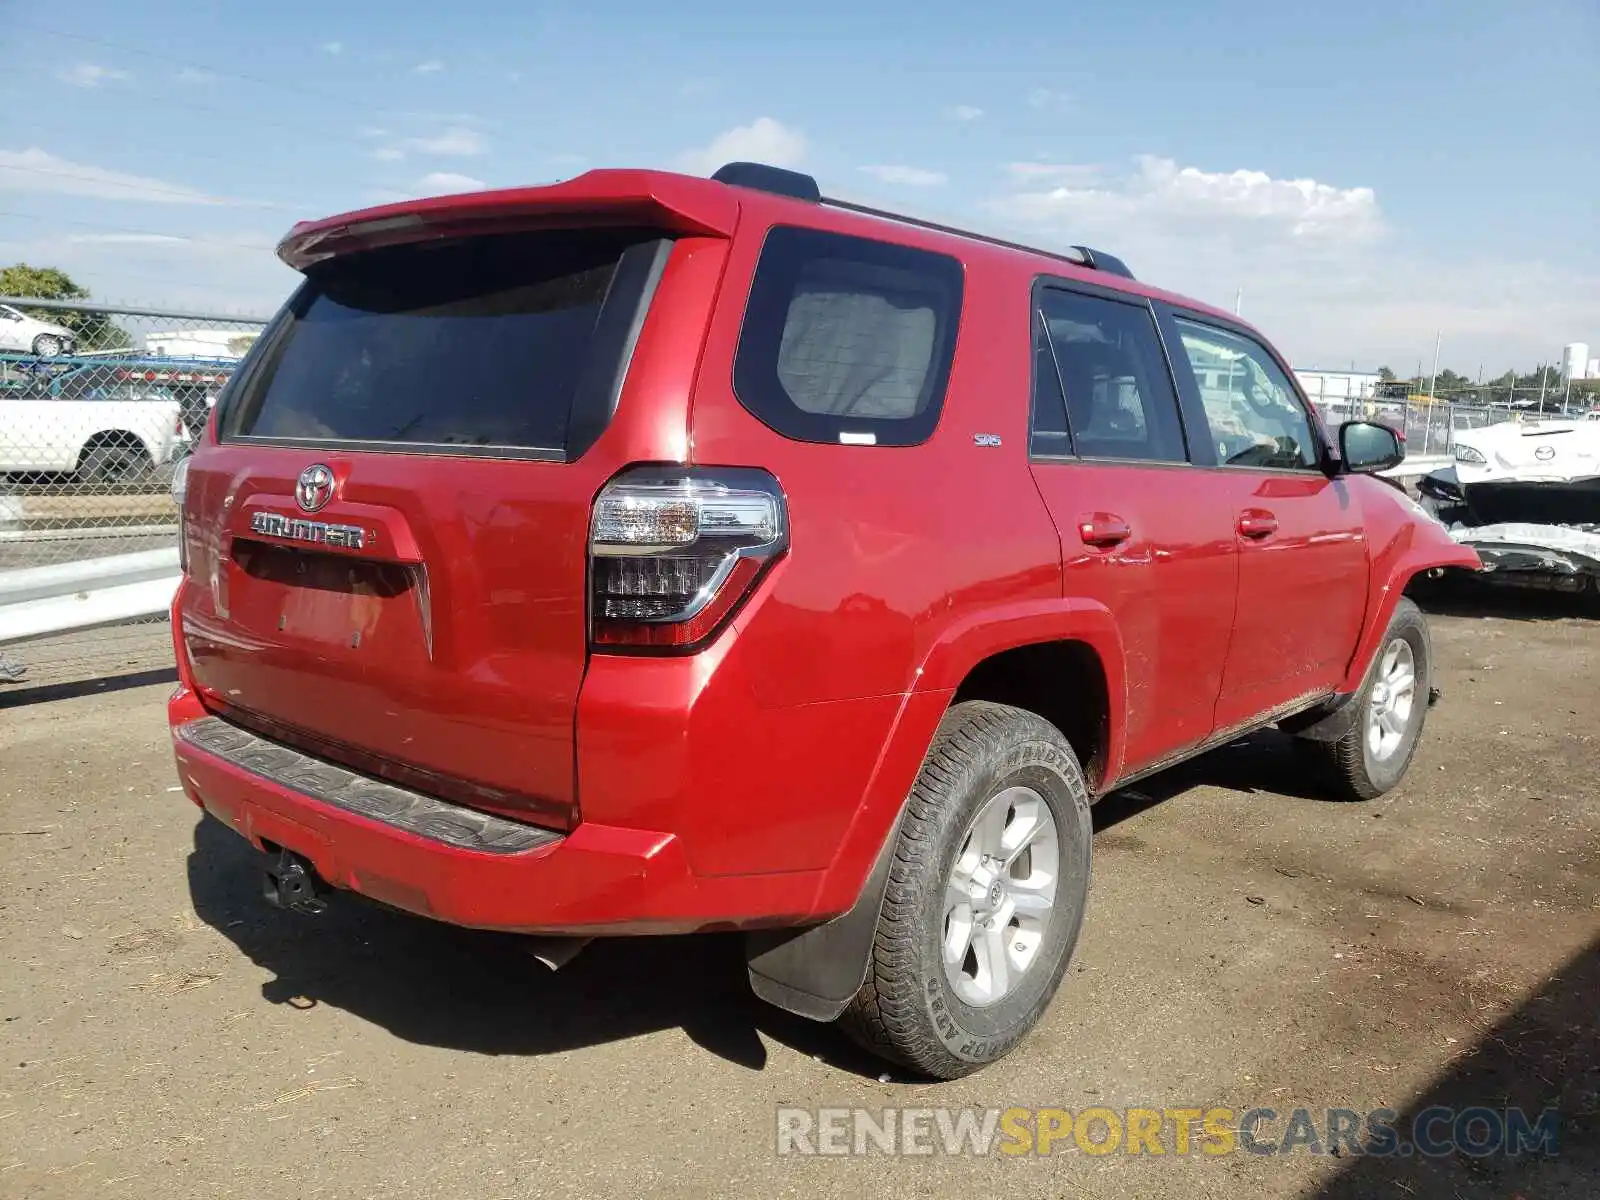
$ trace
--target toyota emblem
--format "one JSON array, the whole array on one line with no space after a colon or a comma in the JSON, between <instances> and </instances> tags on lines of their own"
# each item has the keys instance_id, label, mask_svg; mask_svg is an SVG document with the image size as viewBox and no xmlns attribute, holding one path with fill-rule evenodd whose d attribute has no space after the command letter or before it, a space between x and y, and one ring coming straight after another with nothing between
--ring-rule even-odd
<instances>
[{"instance_id":1,"label":"toyota emblem","mask_svg":"<svg viewBox=\"0 0 1600 1200\"><path fill-rule=\"evenodd\" d=\"M300 508L307 512L315 512L323 508L332 497L334 489L334 476L330 468L322 464L314 464L304 469L299 475L295 489L296 500Z\"/></svg>"}]
</instances>

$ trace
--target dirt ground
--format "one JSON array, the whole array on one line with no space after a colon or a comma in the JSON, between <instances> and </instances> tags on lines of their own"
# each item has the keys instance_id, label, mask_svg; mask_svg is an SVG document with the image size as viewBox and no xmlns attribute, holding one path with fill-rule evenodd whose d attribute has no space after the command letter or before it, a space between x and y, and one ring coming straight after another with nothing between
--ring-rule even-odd
<instances>
[{"instance_id":1,"label":"dirt ground","mask_svg":"<svg viewBox=\"0 0 1600 1200\"><path fill-rule=\"evenodd\" d=\"M110 632L110 679L53 681L48 665L97 660L87 641L22 649L44 668L0 697L0 1197L365 1197L1005 1195L1009 1197L1591 1197L1600 1193L1600 624L1532 603L1486 618L1471 610L1433 617L1443 696L1406 785L1372 805L1322 800L1283 739L1260 735L1100 805L1091 912L1070 977L1036 1034L1005 1063L956 1084L901 1083L819 1026L767 1009L748 994L736 942L721 937L600 942L552 977L511 939L455 930L348 899L316 921L279 914L259 900L256 853L177 792L164 723L166 629ZM1048 1156L778 1157L777 1106L1046 1106L1421 1109L1433 1104L1562 1109L1557 1155L1508 1166L1504 1159L1087 1155L1066 1142Z\"/></svg>"}]
</instances>

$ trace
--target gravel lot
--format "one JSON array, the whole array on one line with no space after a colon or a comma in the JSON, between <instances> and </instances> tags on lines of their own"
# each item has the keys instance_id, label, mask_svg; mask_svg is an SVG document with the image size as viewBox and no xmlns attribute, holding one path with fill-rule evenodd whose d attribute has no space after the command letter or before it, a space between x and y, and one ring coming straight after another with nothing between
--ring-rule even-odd
<instances>
[{"instance_id":1,"label":"gravel lot","mask_svg":"<svg viewBox=\"0 0 1600 1200\"><path fill-rule=\"evenodd\" d=\"M349 899L316 922L276 913L258 899L255 853L177 793L164 720L168 631L156 625L13 649L36 667L28 682L0 692L0 1196L58 1197L271 1195L365 1197L1000 1195L1022 1197L1591 1197L1600 1193L1600 725L1600 624L1536 602L1489 617L1460 612L1433 618L1444 692L1407 785L1370 806L1320 800L1284 740L1260 735L1101 804L1091 913L1071 977L1038 1032L1005 1064L953 1085L899 1083L821 1028L765 1008L748 995L735 941L703 938L598 943L553 977L509 939L445 928ZM1049 1157L779 1158L774 1151L777 1105L1336 1107L1414 1111L1431 1104L1563 1109L1559 1155L1509 1168L1502 1160L1085 1155L1067 1143ZM109 680L53 670L91 660L115 665Z\"/></svg>"}]
</instances>

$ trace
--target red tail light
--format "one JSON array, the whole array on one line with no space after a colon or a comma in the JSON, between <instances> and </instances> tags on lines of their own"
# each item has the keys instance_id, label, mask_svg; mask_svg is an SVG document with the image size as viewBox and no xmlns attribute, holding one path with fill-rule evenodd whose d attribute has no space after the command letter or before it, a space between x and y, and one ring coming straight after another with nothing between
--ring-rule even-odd
<instances>
[{"instance_id":1,"label":"red tail light","mask_svg":"<svg viewBox=\"0 0 1600 1200\"><path fill-rule=\"evenodd\" d=\"M601 491L593 507L590 542L591 643L597 651L647 650L688 652L706 643L736 610L766 568L788 548L788 523L784 498L776 479L763 470L642 467L622 472Z\"/></svg>"}]
</instances>

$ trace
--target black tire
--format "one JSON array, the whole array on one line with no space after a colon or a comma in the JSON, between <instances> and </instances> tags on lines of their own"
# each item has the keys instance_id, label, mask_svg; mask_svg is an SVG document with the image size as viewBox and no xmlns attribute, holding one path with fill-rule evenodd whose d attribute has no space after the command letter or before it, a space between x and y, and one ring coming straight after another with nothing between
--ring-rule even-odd
<instances>
[{"instance_id":1,"label":"black tire","mask_svg":"<svg viewBox=\"0 0 1600 1200\"><path fill-rule=\"evenodd\" d=\"M925 1076L948 1080L972 1073L1008 1054L1033 1027L1054 997L1079 936L1087 900L1092 834L1088 793L1076 755L1060 731L1037 714L985 701L954 704L943 720L911 792L896 843L866 980L839 1021L843 1029L865 1048ZM978 815L988 801L1014 785L1031 788L1048 806L1057 837L1056 893L1030 961L1011 990L992 1003L972 1008L953 989L943 962L946 882ZM1001 939L1013 937L1011 927L1002 927Z\"/></svg>"},{"instance_id":2,"label":"black tire","mask_svg":"<svg viewBox=\"0 0 1600 1200\"><path fill-rule=\"evenodd\" d=\"M55 335L41 334L35 338L32 344L33 353L37 356L43 358L53 358L62 352L64 344L61 338Z\"/></svg>"},{"instance_id":3,"label":"black tire","mask_svg":"<svg viewBox=\"0 0 1600 1200\"><path fill-rule=\"evenodd\" d=\"M1355 705L1359 713L1352 729L1337 741L1306 743L1323 762L1337 797L1348 800L1372 800L1398 786L1413 760L1425 722L1431 695L1432 669L1431 639L1425 616L1410 598L1402 597L1371 663ZM1396 747L1381 756L1371 746L1369 721L1387 657L1398 642L1405 642L1415 667L1412 702Z\"/></svg>"},{"instance_id":4,"label":"black tire","mask_svg":"<svg viewBox=\"0 0 1600 1200\"><path fill-rule=\"evenodd\" d=\"M131 483L145 478L153 469L154 464L148 452L136 441L125 439L107 439L89 446L83 453L78 470L78 476L82 481L100 484Z\"/></svg>"}]
</instances>

